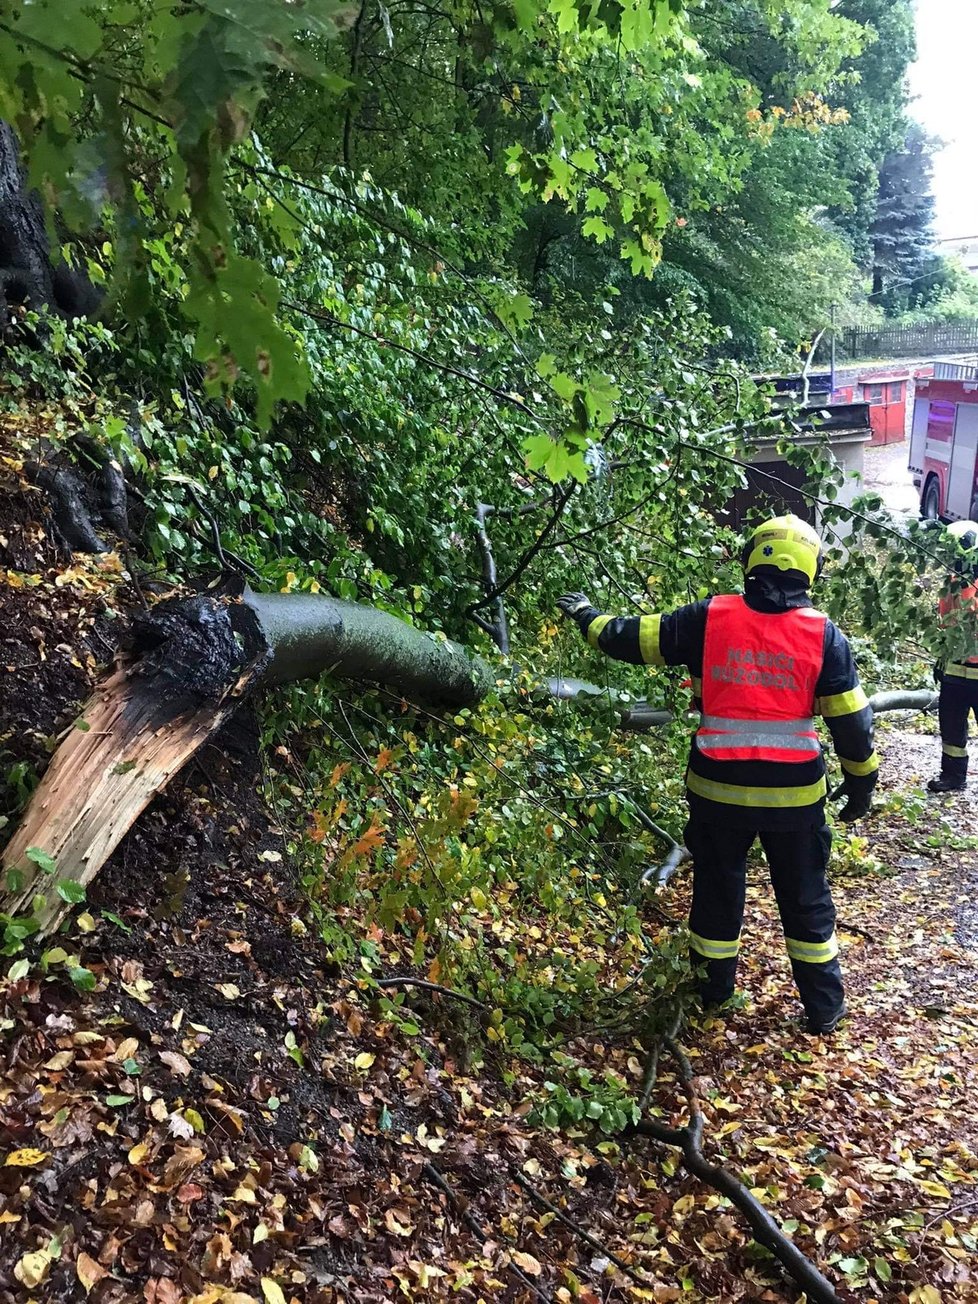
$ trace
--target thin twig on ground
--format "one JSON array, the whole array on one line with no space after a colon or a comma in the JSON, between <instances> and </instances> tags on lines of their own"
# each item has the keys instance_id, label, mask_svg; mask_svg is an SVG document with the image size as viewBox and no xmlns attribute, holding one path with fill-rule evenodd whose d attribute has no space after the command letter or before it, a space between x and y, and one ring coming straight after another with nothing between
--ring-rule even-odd
<instances>
[{"instance_id":1,"label":"thin twig on ground","mask_svg":"<svg viewBox=\"0 0 978 1304\"><path fill-rule=\"evenodd\" d=\"M491 1239L490 1233L479 1222L449 1184L442 1173L432 1164L426 1161L422 1164L421 1173L447 1197L470 1229L484 1243ZM535 1297L547 1304L552 1304L551 1296L545 1292L514 1262L510 1261L506 1266Z\"/></svg>"},{"instance_id":2,"label":"thin twig on ground","mask_svg":"<svg viewBox=\"0 0 978 1304\"><path fill-rule=\"evenodd\" d=\"M485 1013L490 1012L485 1004L464 993L437 983L408 976L392 976L373 980L376 986L385 988L406 987L415 987L430 991L452 998L468 1005L473 1008Z\"/></svg>"},{"instance_id":3,"label":"thin twig on ground","mask_svg":"<svg viewBox=\"0 0 978 1304\"><path fill-rule=\"evenodd\" d=\"M521 1173L512 1170L511 1175L514 1181L540 1206L555 1216L555 1218L569 1228L596 1251L611 1262L640 1286L646 1287L654 1285L649 1279L637 1271L598 1240L567 1213L536 1190Z\"/></svg>"}]
</instances>

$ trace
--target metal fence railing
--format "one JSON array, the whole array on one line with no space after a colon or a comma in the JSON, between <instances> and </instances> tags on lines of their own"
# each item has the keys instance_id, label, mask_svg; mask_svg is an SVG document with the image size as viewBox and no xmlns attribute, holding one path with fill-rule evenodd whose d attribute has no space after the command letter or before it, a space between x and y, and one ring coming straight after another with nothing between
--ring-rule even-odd
<instances>
[{"instance_id":1,"label":"metal fence railing","mask_svg":"<svg viewBox=\"0 0 978 1304\"><path fill-rule=\"evenodd\" d=\"M978 320L949 323L932 323L908 326L885 326L877 328L847 327L840 334L841 351L847 360L878 358L927 357L974 351L978 350Z\"/></svg>"}]
</instances>

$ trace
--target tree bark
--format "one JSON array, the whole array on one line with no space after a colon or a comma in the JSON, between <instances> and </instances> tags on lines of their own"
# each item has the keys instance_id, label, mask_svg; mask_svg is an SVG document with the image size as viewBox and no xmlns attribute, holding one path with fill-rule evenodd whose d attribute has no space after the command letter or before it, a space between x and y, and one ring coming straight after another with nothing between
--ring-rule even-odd
<instances>
[{"instance_id":1,"label":"tree bark","mask_svg":"<svg viewBox=\"0 0 978 1304\"><path fill-rule=\"evenodd\" d=\"M9 324L12 307L22 306L35 310L49 308L67 317L84 316L94 311L100 300L99 292L83 274L72 269L61 259L53 260L41 201L36 192L28 190L16 138L9 124L0 121L0 331Z\"/></svg>"},{"instance_id":2,"label":"tree bark","mask_svg":"<svg viewBox=\"0 0 978 1304\"><path fill-rule=\"evenodd\" d=\"M489 665L443 635L423 632L378 609L322 595L300 594L257 594L245 588L240 605L254 617L251 635L269 648L270 660L261 682L272 685L318 676L328 669L342 677L382 683L411 697L434 704L456 707L474 705L487 693L493 678ZM231 607L232 623L247 634L250 621Z\"/></svg>"}]
</instances>

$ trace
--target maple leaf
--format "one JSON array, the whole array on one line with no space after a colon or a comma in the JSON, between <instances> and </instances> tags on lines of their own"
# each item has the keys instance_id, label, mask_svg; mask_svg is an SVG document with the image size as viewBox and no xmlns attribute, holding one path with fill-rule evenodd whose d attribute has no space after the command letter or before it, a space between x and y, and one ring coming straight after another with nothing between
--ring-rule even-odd
<instances>
[{"instance_id":1,"label":"maple leaf","mask_svg":"<svg viewBox=\"0 0 978 1304\"><path fill-rule=\"evenodd\" d=\"M367 830L363 833L350 849L351 856L369 856L383 844L385 837L385 831L381 826L376 815Z\"/></svg>"}]
</instances>

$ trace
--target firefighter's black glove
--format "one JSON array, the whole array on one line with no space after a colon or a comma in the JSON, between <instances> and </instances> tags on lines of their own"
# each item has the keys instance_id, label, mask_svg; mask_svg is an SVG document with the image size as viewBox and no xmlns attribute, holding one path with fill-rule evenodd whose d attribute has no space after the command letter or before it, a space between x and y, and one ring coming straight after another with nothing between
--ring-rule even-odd
<instances>
[{"instance_id":1,"label":"firefighter's black glove","mask_svg":"<svg viewBox=\"0 0 978 1304\"><path fill-rule=\"evenodd\" d=\"M584 594L580 592L570 592L561 595L556 602L556 606L565 616L577 620L580 615L592 608L591 600Z\"/></svg>"},{"instance_id":2,"label":"firefighter's black glove","mask_svg":"<svg viewBox=\"0 0 978 1304\"><path fill-rule=\"evenodd\" d=\"M872 809L872 793L863 789L853 790L846 779L841 783L831 795L831 799L835 800L843 796L847 799L838 816L840 821L847 824L855 822L869 815Z\"/></svg>"}]
</instances>

